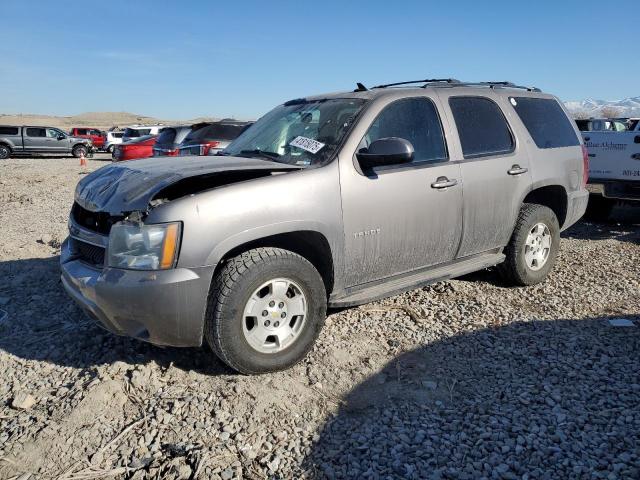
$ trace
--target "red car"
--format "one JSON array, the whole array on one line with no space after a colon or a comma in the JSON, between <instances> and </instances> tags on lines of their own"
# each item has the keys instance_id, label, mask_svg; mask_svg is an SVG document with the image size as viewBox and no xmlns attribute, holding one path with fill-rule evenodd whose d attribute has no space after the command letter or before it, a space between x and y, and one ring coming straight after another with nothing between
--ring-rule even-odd
<instances>
[{"instance_id":1,"label":"red car","mask_svg":"<svg viewBox=\"0 0 640 480\"><path fill-rule=\"evenodd\" d=\"M77 128L72 128L69 133L72 136L90 139L96 149L102 149L106 140L106 134L98 129L95 128L79 127Z\"/></svg>"},{"instance_id":2,"label":"red car","mask_svg":"<svg viewBox=\"0 0 640 480\"><path fill-rule=\"evenodd\" d=\"M121 161L147 158L153 156L153 147L155 144L158 137L157 135L146 135L121 144L115 145L112 154L113 161Z\"/></svg>"}]
</instances>

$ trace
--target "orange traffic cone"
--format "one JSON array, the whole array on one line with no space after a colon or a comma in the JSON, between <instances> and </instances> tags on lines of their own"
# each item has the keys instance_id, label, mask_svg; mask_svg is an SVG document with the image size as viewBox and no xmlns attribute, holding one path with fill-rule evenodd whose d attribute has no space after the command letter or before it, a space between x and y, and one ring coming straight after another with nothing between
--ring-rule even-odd
<instances>
[{"instance_id":1,"label":"orange traffic cone","mask_svg":"<svg viewBox=\"0 0 640 480\"><path fill-rule=\"evenodd\" d=\"M80 159L80 166L82 167L86 167L87 165L86 159L84 154L85 153L81 152Z\"/></svg>"}]
</instances>

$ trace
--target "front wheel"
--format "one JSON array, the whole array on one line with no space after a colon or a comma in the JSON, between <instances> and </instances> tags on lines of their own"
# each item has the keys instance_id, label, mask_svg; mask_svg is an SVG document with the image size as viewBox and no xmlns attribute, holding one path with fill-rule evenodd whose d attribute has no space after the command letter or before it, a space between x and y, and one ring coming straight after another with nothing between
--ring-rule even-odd
<instances>
[{"instance_id":1,"label":"front wheel","mask_svg":"<svg viewBox=\"0 0 640 480\"><path fill-rule=\"evenodd\" d=\"M511 238L505 250L506 259L498 268L503 277L510 283L521 286L533 285L544 281L555 262L560 242L560 230L558 221L554 212L546 206L525 203L521 209Z\"/></svg>"},{"instance_id":2,"label":"front wheel","mask_svg":"<svg viewBox=\"0 0 640 480\"><path fill-rule=\"evenodd\" d=\"M112 154L113 153L114 145L110 145L108 146L106 151L110 154Z\"/></svg>"},{"instance_id":3,"label":"front wheel","mask_svg":"<svg viewBox=\"0 0 640 480\"><path fill-rule=\"evenodd\" d=\"M325 321L327 303L326 290L321 276L311 263L304 258L290 251L276 248L256 248L230 259L216 275L213 281L209 297L205 322L205 338L218 357L233 369L245 374L258 374L286 369L303 359L312 347Z\"/></svg>"}]
</instances>

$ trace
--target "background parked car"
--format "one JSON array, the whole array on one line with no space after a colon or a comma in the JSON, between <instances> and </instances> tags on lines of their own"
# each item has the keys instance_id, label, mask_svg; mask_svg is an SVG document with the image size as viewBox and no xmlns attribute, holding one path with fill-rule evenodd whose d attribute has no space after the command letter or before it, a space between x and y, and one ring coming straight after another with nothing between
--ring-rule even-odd
<instances>
[{"instance_id":1,"label":"background parked car","mask_svg":"<svg viewBox=\"0 0 640 480\"><path fill-rule=\"evenodd\" d=\"M157 139L157 135L146 135L114 146L112 156L113 161L121 161L152 157L153 153L153 147Z\"/></svg>"},{"instance_id":2,"label":"background parked car","mask_svg":"<svg viewBox=\"0 0 640 480\"><path fill-rule=\"evenodd\" d=\"M125 128L123 138L123 142L127 142L133 139L148 135L158 135L167 126L163 125L150 125L146 126L138 125L133 125Z\"/></svg>"},{"instance_id":3,"label":"background parked car","mask_svg":"<svg viewBox=\"0 0 640 480\"><path fill-rule=\"evenodd\" d=\"M0 160L8 158L15 154L71 154L76 157L85 156L93 151L93 146L90 139L70 136L58 128L37 126L0 126Z\"/></svg>"},{"instance_id":4,"label":"background parked car","mask_svg":"<svg viewBox=\"0 0 640 480\"><path fill-rule=\"evenodd\" d=\"M179 155L214 155L225 148L253 123L251 122L246 122L228 121L224 120L219 122L195 124L190 132L179 147L180 152Z\"/></svg>"},{"instance_id":5,"label":"background parked car","mask_svg":"<svg viewBox=\"0 0 640 480\"><path fill-rule=\"evenodd\" d=\"M192 126L173 126L164 128L158 137L153 149L153 156L177 156L179 151L178 148L179 144L183 141L192 130Z\"/></svg>"},{"instance_id":6,"label":"background parked car","mask_svg":"<svg viewBox=\"0 0 640 480\"><path fill-rule=\"evenodd\" d=\"M615 131L619 132L628 130L628 126L625 119L592 118L590 119L579 119L575 121L580 131Z\"/></svg>"},{"instance_id":7,"label":"background parked car","mask_svg":"<svg viewBox=\"0 0 640 480\"><path fill-rule=\"evenodd\" d=\"M105 143L106 137L106 133L100 130L95 128L79 127L75 127L70 130L69 134L72 136L82 138L86 138L91 140L96 149L103 149Z\"/></svg>"},{"instance_id":8,"label":"background parked car","mask_svg":"<svg viewBox=\"0 0 640 480\"><path fill-rule=\"evenodd\" d=\"M107 131L106 134L106 139L103 148L106 152L113 153L114 146L123 143L123 138L124 132L120 131Z\"/></svg>"}]
</instances>

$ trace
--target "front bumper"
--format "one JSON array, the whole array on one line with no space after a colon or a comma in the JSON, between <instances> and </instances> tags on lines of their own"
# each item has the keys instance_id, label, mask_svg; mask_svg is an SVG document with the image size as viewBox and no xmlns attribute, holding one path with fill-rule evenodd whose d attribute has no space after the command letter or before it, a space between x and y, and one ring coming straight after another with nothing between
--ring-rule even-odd
<instances>
[{"instance_id":1,"label":"front bumper","mask_svg":"<svg viewBox=\"0 0 640 480\"><path fill-rule=\"evenodd\" d=\"M568 194L567 213L565 221L562 226L562 230L566 229L577 222L584 214L587 207L589 196L589 191L584 188L577 191L571 192Z\"/></svg>"},{"instance_id":2,"label":"front bumper","mask_svg":"<svg viewBox=\"0 0 640 480\"><path fill-rule=\"evenodd\" d=\"M62 283L66 291L78 304L104 327L115 334L129 336L158 345L182 347L200 346L202 342L206 303L214 267L182 268L159 271L139 271L98 267L86 263L73 255L69 243L72 239L67 239L63 244L60 258Z\"/></svg>"}]
</instances>

